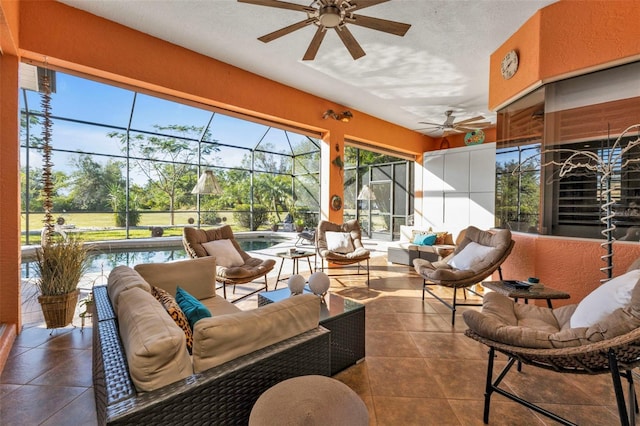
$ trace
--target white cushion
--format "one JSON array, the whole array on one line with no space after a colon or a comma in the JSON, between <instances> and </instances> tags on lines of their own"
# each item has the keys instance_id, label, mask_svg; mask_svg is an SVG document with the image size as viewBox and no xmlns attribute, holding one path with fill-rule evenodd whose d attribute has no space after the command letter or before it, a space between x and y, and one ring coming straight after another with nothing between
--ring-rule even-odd
<instances>
[{"instance_id":1,"label":"white cushion","mask_svg":"<svg viewBox=\"0 0 640 426\"><path fill-rule=\"evenodd\" d=\"M325 235L328 250L338 253L344 253L342 254L353 252L355 249L351 238L350 233L337 232L327 231Z\"/></svg>"},{"instance_id":2,"label":"white cushion","mask_svg":"<svg viewBox=\"0 0 640 426\"><path fill-rule=\"evenodd\" d=\"M495 247L485 246L472 241L468 244L458 253L448 261L448 264L457 269L462 270L466 270L471 268L471 266L480 261L490 253Z\"/></svg>"},{"instance_id":3,"label":"white cushion","mask_svg":"<svg viewBox=\"0 0 640 426\"><path fill-rule=\"evenodd\" d=\"M640 279L640 270L636 269L608 281L597 288L588 295L579 303L570 320L570 324L571 328L584 327L589 327L596 324L605 317L617 309L627 306L631 301L632 291Z\"/></svg>"},{"instance_id":4,"label":"white cushion","mask_svg":"<svg viewBox=\"0 0 640 426\"><path fill-rule=\"evenodd\" d=\"M227 268L234 267L238 267L244 265L244 261L243 259L229 239L223 239L219 240L215 240L204 243L202 245L208 254L216 258L216 264Z\"/></svg>"}]
</instances>

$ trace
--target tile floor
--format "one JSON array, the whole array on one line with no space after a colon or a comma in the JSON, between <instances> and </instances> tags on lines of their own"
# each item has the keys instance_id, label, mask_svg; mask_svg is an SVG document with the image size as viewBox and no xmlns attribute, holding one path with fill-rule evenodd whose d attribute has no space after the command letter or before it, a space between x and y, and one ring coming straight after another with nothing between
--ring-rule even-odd
<instances>
[{"instance_id":1,"label":"tile floor","mask_svg":"<svg viewBox=\"0 0 640 426\"><path fill-rule=\"evenodd\" d=\"M435 299L421 300L421 279L407 266L388 264L381 251L372 260L370 290L362 277L345 276L332 279L331 292L366 303L366 360L334 376L356 391L369 408L370 425L481 425L487 348L463 335L466 326L460 317L453 329L450 324L450 312ZM91 425L96 423L91 377L91 326L57 330L50 334L40 322L26 325L16 341L4 370L0 376L0 423L4 425ZM555 373L525 366L520 374L514 371L503 382L513 391L581 425L611 425L619 423L609 376L574 376ZM556 423L496 394L492 399L490 425L550 425ZM241 308L252 308L257 304L254 296L241 302ZM499 357L496 365L504 365L505 357Z\"/></svg>"}]
</instances>

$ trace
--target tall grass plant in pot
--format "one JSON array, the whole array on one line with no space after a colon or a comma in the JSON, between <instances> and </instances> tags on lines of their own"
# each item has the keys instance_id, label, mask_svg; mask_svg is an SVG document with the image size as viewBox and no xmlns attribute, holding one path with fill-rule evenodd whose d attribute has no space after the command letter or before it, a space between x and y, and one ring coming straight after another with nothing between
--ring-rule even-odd
<instances>
[{"instance_id":1,"label":"tall grass plant in pot","mask_svg":"<svg viewBox=\"0 0 640 426\"><path fill-rule=\"evenodd\" d=\"M60 328L72 323L79 296L78 284L82 276L86 272L88 265L88 249L84 247L83 242L73 239L69 239L46 243L36 251L36 262L39 278L35 281L39 292L38 300L41 305L47 328Z\"/></svg>"}]
</instances>

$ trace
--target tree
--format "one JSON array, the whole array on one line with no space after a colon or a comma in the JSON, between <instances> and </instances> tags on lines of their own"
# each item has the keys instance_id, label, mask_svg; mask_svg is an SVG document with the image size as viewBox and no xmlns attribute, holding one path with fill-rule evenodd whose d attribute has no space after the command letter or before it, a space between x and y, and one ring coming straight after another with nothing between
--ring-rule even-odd
<instances>
[{"instance_id":1,"label":"tree","mask_svg":"<svg viewBox=\"0 0 640 426\"><path fill-rule=\"evenodd\" d=\"M532 170L515 174L513 172L519 165L518 161L512 160L503 165L499 164L496 167L496 220L499 226L510 227L514 223L522 223L528 228L536 225L538 220L540 191L539 174L536 170Z\"/></svg>"},{"instance_id":2,"label":"tree","mask_svg":"<svg viewBox=\"0 0 640 426\"><path fill-rule=\"evenodd\" d=\"M178 198L185 193L184 182L185 177L194 175L194 164L198 164L198 140L211 140L208 129L203 136L204 127L195 126L173 125L164 126L154 125L153 127L158 134L154 135L142 134L129 135L124 133L110 132L109 137L119 139L124 150L129 146L131 156L137 169L146 177L149 189L156 190L164 196L168 202L168 209L170 213L170 224L175 225L174 212ZM200 143L200 152L204 155L219 150L214 142L212 143ZM166 133L174 134L180 136L171 136Z\"/></svg>"},{"instance_id":3,"label":"tree","mask_svg":"<svg viewBox=\"0 0 640 426\"><path fill-rule=\"evenodd\" d=\"M87 154L81 154L73 163L75 169L71 174L72 184L69 196L73 201L73 205L74 209L87 211L110 211L111 207L110 196L110 191L113 186L125 187L126 183L122 175L122 163L114 160L110 160L103 165L95 161L93 157Z\"/></svg>"}]
</instances>

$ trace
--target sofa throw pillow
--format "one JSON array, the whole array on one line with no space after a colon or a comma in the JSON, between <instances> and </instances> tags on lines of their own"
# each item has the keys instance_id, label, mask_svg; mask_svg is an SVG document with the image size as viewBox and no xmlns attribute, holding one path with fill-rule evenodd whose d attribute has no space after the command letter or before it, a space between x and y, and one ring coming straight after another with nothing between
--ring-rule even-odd
<instances>
[{"instance_id":1,"label":"sofa throw pillow","mask_svg":"<svg viewBox=\"0 0 640 426\"><path fill-rule=\"evenodd\" d=\"M233 267L238 267L244 265L244 260L233 244L230 239L223 239L219 240L214 240L202 244L203 247L209 255L216 258L216 262L218 266L223 266L228 268Z\"/></svg>"},{"instance_id":2,"label":"sofa throw pillow","mask_svg":"<svg viewBox=\"0 0 640 426\"><path fill-rule=\"evenodd\" d=\"M350 233L346 232L340 232L326 231L325 236L328 250L331 251L344 254L352 252L355 250L351 237Z\"/></svg>"},{"instance_id":3,"label":"sofa throw pillow","mask_svg":"<svg viewBox=\"0 0 640 426\"><path fill-rule=\"evenodd\" d=\"M436 237L435 244L438 245L442 245L446 243L447 235L448 237L448 232L438 232L437 234L436 232Z\"/></svg>"},{"instance_id":4,"label":"sofa throw pillow","mask_svg":"<svg viewBox=\"0 0 640 426\"><path fill-rule=\"evenodd\" d=\"M594 325L617 309L627 306L631 301L632 293L634 288L640 279L640 270L636 269L608 281L597 288L588 295L579 303L570 319L570 328L589 327Z\"/></svg>"},{"instance_id":5,"label":"sofa throw pillow","mask_svg":"<svg viewBox=\"0 0 640 426\"><path fill-rule=\"evenodd\" d=\"M433 233L424 233L422 234L416 234L414 237L413 244L424 246L431 246L435 244L437 236Z\"/></svg>"},{"instance_id":6,"label":"sofa throw pillow","mask_svg":"<svg viewBox=\"0 0 640 426\"><path fill-rule=\"evenodd\" d=\"M189 324L192 330L197 322L201 319L211 317L211 313L200 301L178 286L176 293L176 301L186 316L189 322Z\"/></svg>"},{"instance_id":7,"label":"sofa throw pillow","mask_svg":"<svg viewBox=\"0 0 640 426\"><path fill-rule=\"evenodd\" d=\"M171 294L160 288L154 286L151 293L162 305L170 316L183 331L185 335L188 352L192 353L193 339L193 334L188 320L185 314L182 310L177 302Z\"/></svg>"},{"instance_id":8,"label":"sofa throw pillow","mask_svg":"<svg viewBox=\"0 0 640 426\"><path fill-rule=\"evenodd\" d=\"M471 266L485 258L494 248L489 246L485 246L472 241L468 244L458 253L451 258L448 262L449 265L460 270L466 270L471 268Z\"/></svg>"}]
</instances>

